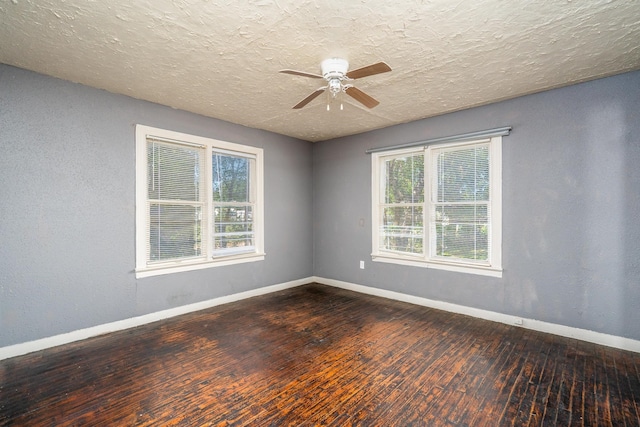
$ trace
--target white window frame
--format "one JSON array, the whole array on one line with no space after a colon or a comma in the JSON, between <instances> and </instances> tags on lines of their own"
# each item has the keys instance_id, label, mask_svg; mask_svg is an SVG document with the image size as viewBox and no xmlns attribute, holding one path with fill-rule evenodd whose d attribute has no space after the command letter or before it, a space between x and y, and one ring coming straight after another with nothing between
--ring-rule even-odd
<instances>
[{"instance_id":1,"label":"white window frame","mask_svg":"<svg viewBox=\"0 0 640 427\"><path fill-rule=\"evenodd\" d=\"M493 137L474 140L456 141L439 144L432 144L425 147L415 147L386 151L372 152L372 261L444 270L496 277L502 277L502 136ZM489 260L485 263L476 263L469 260L454 259L450 260L435 256L431 242L433 229L430 219L432 210L433 188L431 167L434 163L432 153L437 149L469 146L479 143L489 143L490 157L490 207L491 211ZM382 222L380 205L384 203L384 181L381 175L383 161L388 158L410 154L421 154L424 153L425 175L423 233L423 254L404 253L388 251L380 248L380 226Z\"/></svg>"},{"instance_id":2,"label":"white window frame","mask_svg":"<svg viewBox=\"0 0 640 427\"><path fill-rule=\"evenodd\" d=\"M172 273L264 260L264 172L263 149L219 140L137 124L135 133L136 151L136 278L140 278ZM173 260L165 262L147 263L147 238L150 225L148 202L147 169L147 142L148 136L184 144L202 146L205 153L205 195L203 216L207 216L206 229L203 233L202 239L208 239L206 246L206 253L196 259ZM213 229L212 164L212 152L226 152L248 157L255 158L255 211L253 212L255 239L255 245L253 252L231 253L214 256Z\"/></svg>"}]
</instances>

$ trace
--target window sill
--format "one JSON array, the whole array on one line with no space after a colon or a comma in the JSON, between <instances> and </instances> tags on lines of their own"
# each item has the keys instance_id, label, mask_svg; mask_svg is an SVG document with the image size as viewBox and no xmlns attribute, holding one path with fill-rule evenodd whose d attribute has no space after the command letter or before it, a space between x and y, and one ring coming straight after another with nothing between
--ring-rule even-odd
<instances>
[{"instance_id":1,"label":"window sill","mask_svg":"<svg viewBox=\"0 0 640 427\"><path fill-rule=\"evenodd\" d=\"M465 265L440 262L428 261L420 259L406 257L402 257L384 254L371 254L372 261L427 268L466 273L493 277L502 278L502 269L485 266Z\"/></svg>"},{"instance_id":2,"label":"window sill","mask_svg":"<svg viewBox=\"0 0 640 427\"><path fill-rule=\"evenodd\" d=\"M223 257L218 257L212 260L196 262L167 265L161 265L150 267L139 268L135 270L136 279L174 273L218 267L258 261L263 261L265 257L265 253L253 253L249 254L246 254Z\"/></svg>"}]
</instances>

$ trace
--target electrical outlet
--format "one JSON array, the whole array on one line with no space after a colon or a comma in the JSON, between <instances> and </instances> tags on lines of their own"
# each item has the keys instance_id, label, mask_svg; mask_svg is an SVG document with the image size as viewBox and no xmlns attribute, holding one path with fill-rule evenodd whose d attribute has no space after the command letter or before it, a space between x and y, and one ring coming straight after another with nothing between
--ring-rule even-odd
<instances>
[{"instance_id":1,"label":"electrical outlet","mask_svg":"<svg viewBox=\"0 0 640 427\"><path fill-rule=\"evenodd\" d=\"M362 259L360 262L360 269L364 269L365 267L365 263Z\"/></svg>"}]
</instances>

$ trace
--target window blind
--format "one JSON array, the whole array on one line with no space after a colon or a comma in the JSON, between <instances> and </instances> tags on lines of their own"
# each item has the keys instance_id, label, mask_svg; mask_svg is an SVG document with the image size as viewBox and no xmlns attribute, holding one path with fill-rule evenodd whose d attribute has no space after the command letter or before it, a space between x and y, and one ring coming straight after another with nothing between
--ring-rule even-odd
<instances>
[{"instance_id":1,"label":"window blind","mask_svg":"<svg viewBox=\"0 0 640 427\"><path fill-rule=\"evenodd\" d=\"M204 149L197 146L168 142L162 142L155 138L147 138L147 170L148 214L149 226L147 240L147 262L153 263L186 258L200 257L206 255L206 239L202 240L202 233L206 226L203 219L204 199Z\"/></svg>"},{"instance_id":2,"label":"window blind","mask_svg":"<svg viewBox=\"0 0 640 427\"><path fill-rule=\"evenodd\" d=\"M431 254L436 257L453 258L484 263L489 262L490 232L490 152L488 143L438 149L433 149L432 154L431 180L432 184L431 217Z\"/></svg>"}]
</instances>

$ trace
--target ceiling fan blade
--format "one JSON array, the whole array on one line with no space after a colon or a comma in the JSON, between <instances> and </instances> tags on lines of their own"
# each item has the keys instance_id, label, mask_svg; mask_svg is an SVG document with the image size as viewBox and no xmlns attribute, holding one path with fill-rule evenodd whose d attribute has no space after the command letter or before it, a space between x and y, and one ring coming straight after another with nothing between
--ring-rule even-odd
<instances>
[{"instance_id":1,"label":"ceiling fan blade","mask_svg":"<svg viewBox=\"0 0 640 427\"><path fill-rule=\"evenodd\" d=\"M325 91L326 87L321 87L312 93L293 107L293 109L301 109L318 96Z\"/></svg>"},{"instance_id":2,"label":"ceiling fan blade","mask_svg":"<svg viewBox=\"0 0 640 427\"><path fill-rule=\"evenodd\" d=\"M372 108L378 105L380 102L368 95L364 92L355 87L352 86L345 89L345 92L350 96L367 107Z\"/></svg>"},{"instance_id":3,"label":"ceiling fan blade","mask_svg":"<svg viewBox=\"0 0 640 427\"><path fill-rule=\"evenodd\" d=\"M310 73L294 70L287 69L283 69L278 72L288 74L294 75L313 78L323 78L323 76L318 74Z\"/></svg>"},{"instance_id":4,"label":"ceiling fan blade","mask_svg":"<svg viewBox=\"0 0 640 427\"><path fill-rule=\"evenodd\" d=\"M391 71L391 68L384 62L381 62L367 66L348 72L346 76L351 79L356 79L387 72Z\"/></svg>"}]
</instances>

